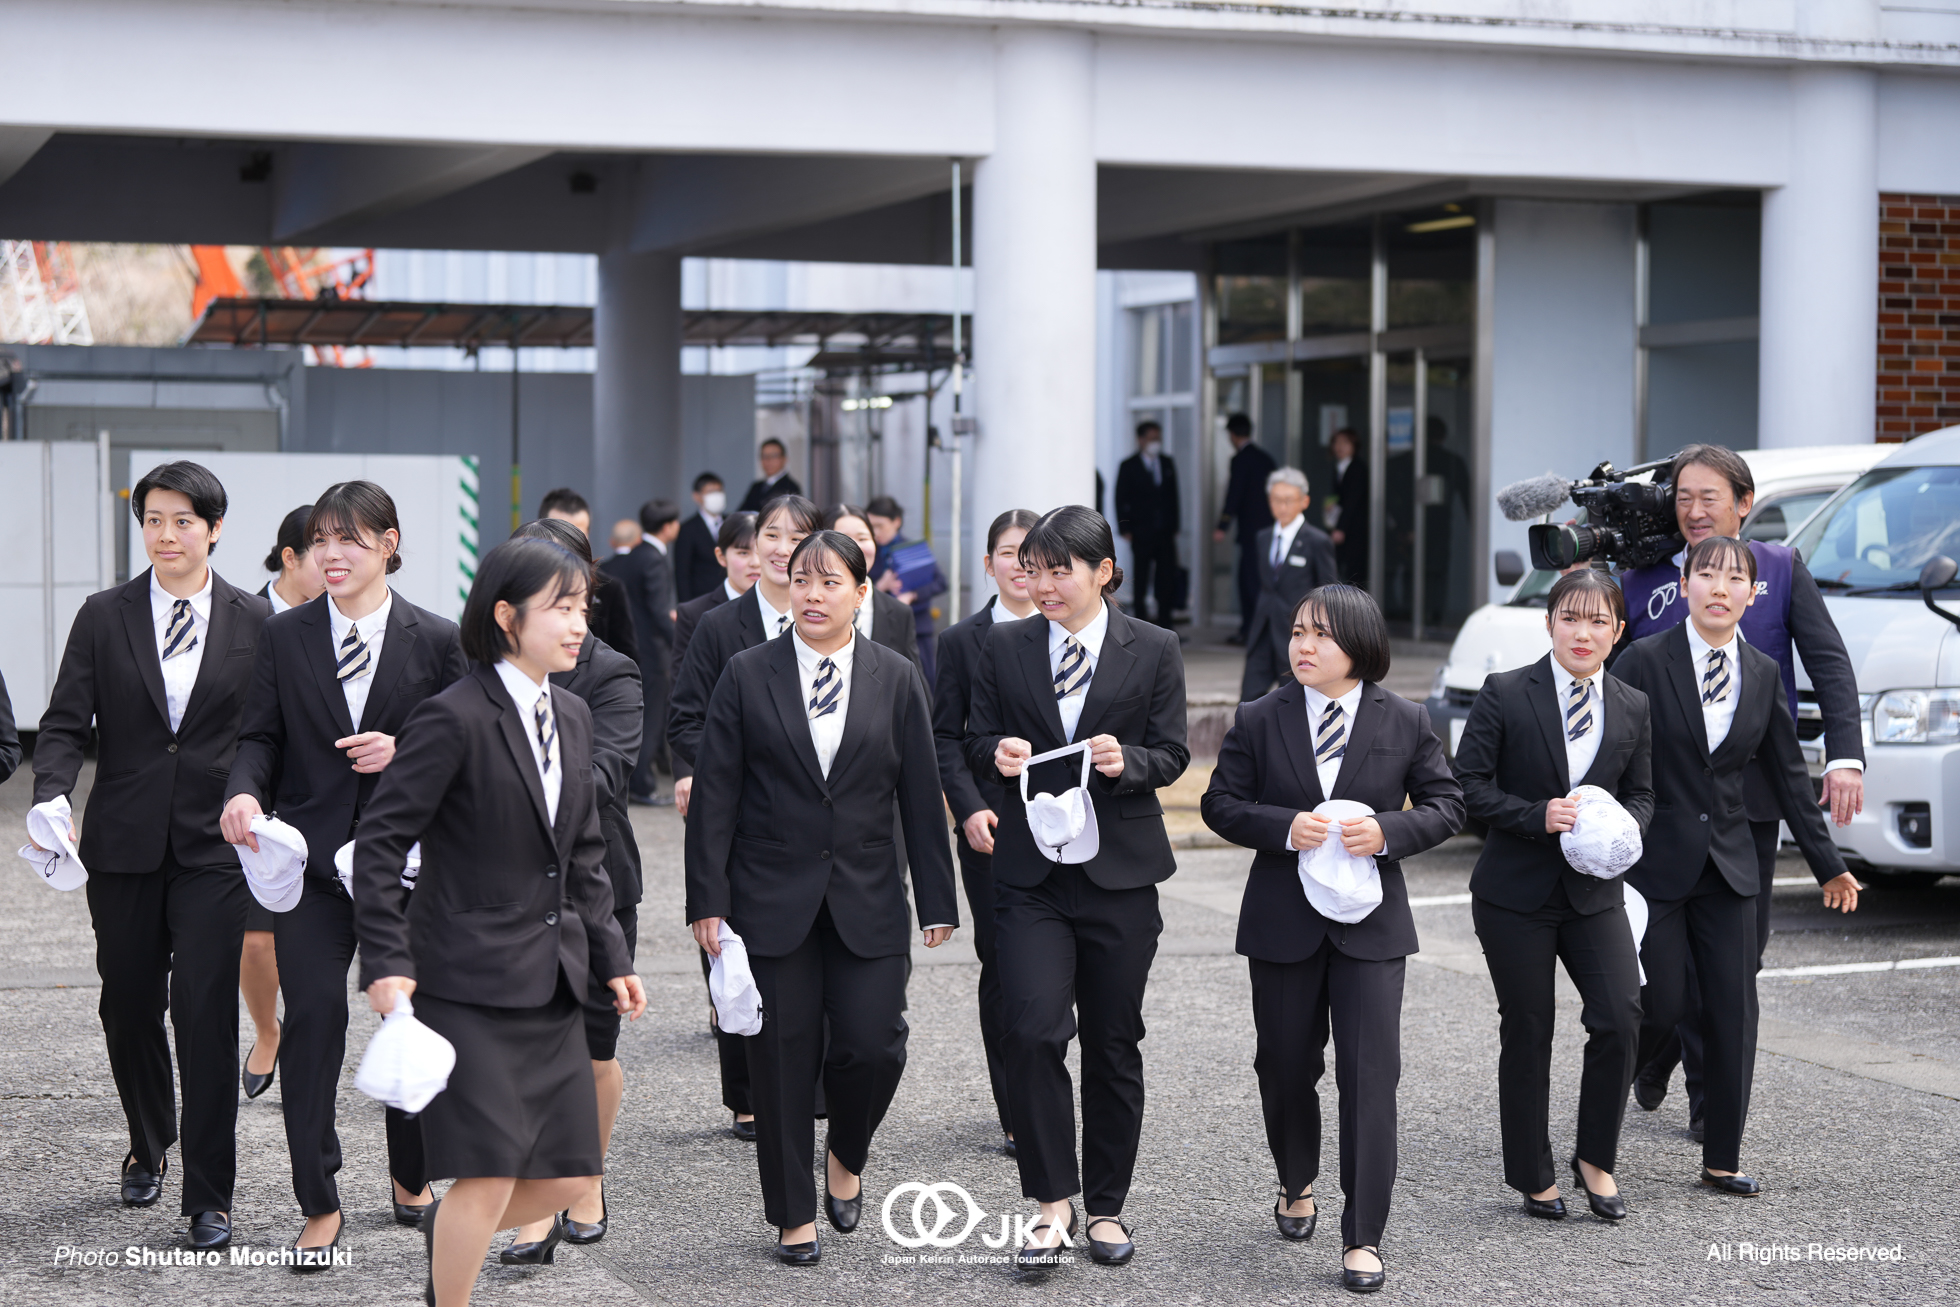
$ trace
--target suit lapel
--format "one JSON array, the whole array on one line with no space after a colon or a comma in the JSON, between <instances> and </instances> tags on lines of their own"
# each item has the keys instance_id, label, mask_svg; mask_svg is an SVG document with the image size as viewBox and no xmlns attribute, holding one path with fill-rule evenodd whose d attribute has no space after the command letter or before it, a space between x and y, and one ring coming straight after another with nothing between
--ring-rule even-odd
<instances>
[{"instance_id":1,"label":"suit lapel","mask_svg":"<svg viewBox=\"0 0 1960 1307\"><path fill-rule=\"evenodd\" d=\"M373 728L370 723L378 720L403 672L418 637L415 609L396 594L392 600L378 663L374 671L359 730L365 731Z\"/></svg>"},{"instance_id":2,"label":"suit lapel","mask_svg":"<svg viewBox=\"0 0 1960 1307\"><path fill-rule=\"evenodd\" d=\"M1019 660L1031 695L1037 706L1037 712L1051 732L1056 746L1067 743L1068 738L1064 730L1054 692L1054 677L1049 658L1050 623L1044 618L1038 621L1031 621L1024 636Z\"/></svg>"},{"instance_id":3,"label":"suit lapel","mask_svg":"<svg viewBox=\"0 0 1960 1307\"><path fill-rule=\"evenodd\" d=\"M1668 679L1698 752L1705 762L1710 757L1706 724L1695 679L1693 658L1684 623L1670 630L1667 646L1669 656Z\"/></svg>"},{"instance_id":4,"label":"suit lapel","mask_svg":"<svg viewBox=\"0 0 1960 1307\"><path fill-rule=\"evenodd\" d=\"M799 670L793 640L772 642L768 661L771 671L769 690L774 701L789 745L820 790L828 796L829 787L816 755L810 729L807 709L803 701Z\"/></svg>"},{"instance_id":5,"label":"suit lapel","mask_svg":"<svg viewBox=\"0 0 1960 1307\"><path fill-rule=\"evenodd\" d=\"M1302 793L1307 797L1308 811L1317 806L1327 797L1321 790L1311 737L1311 725L1305 707L1305 693L1296 681L1278 690L1278 727L1284 747Z\"/></svg>"},{"instance_id":6,"label":"suit lapel","mask_svg":"<svg viewBox=\"0 0 1960 1307\"><path fill-rule=\"evenodd\" d=\"M1271 560L1272 544L1278 527L1272 526L1259 531L1256 539L1259 573L1262 583L1276 579L1277 571L1272 565Z\"/></svg>"},{"instance_id":7,"label":"suit lapel","mask_svg":"<svg viewBox=\"0 0 1960 1307\"><path fill-rule=\"evenodd\" d=\"M160 654L157 646L154 621L149 600L151 573L146 571L138 581L130 583L123 594L123 617L134 663L162 719L168 724L167 698L162 678Z\"/></svg>"},{"instance_id":8,"label":"suit lapel","mask_svg":"<svg viewBox=\"0 0 1960 1307\"><path fill-rule=\"evenodd\" d=\"M1535 664L1528 680L1527 697L1544 735L1555 775L1561 788L1574 784L1570 777L1562 710L1559 701L1556 677L1548 655Z\"/></svg>"},{"instance_id":9,"label":"suit lapel","mask_svg":"<svg viewBox=\"0 0 1960 1307\"><path fill-rule=\"evenodd\" d=\"M535 753L527 735L522 712L511 699L494 667L480 667L476 674L493 706L499 709L499 725L513 761L530 797L536 817L556 848L557 839L544 793ZM561 759L565 752L561 744ZM566 806L561 802L561 813Z\"/></svg>"},{"instance_id":10,"label":"suit lapel","mask_svg":"<svg viewBox=\"0 0 1960 1307\"><path fill-rule=\"evenodd\" d=\"M327 606L332 602L330 596L323 594L300 609L300 622L305 629L301 640L304 657L325 700L331 717L346 737L356 733L337 673L337 660Z\"/></svg>"},{"instance_id":11,"label":"suit lapel","mask_svg":"<svg viewBox=\"0 0 1960 1307\"><path fill-rule=\"evenodd\" d=\"M1344 798L1363 765L1384 712L1381 703L1385 692L1377 685L1365 683L1349 734L1342 762L1330 798Z\"/></svg>"},{"instance_id":12,"label":"suit lapel","mask_svg":"<svg viewBox=\"0 0 1960 1307\"><path fill-rule=\"evenodd\" d=\"M237 612L238 594L214 574L210 615L205 634L205 646L196 678L179 727L180 731L194 719L204 703L216 692L211 686L222 673Z\"/></svg>"},{"instance_id":13,"label":"suit lapel","mask_svg":"<svg viewBox=\"0 0 1960 1307\"><path fill-rule=\"evenodd\" d=\"M769 637L765 632L756 587L754 585L736 601L738 605L738 615L745 641L744 648L751 648L766 642Z\"/></svg>"},{"instance_id":14,"label":"suit lapel","mask_svg":"<svg viewBox=\"0 0 1960 1307\"><path fill-rule=\"evenodd\" d=\"M843 732L830 769L832 776L840 775L870 731L868 719L884 696L884 684L867 657L865 646L871 642L855 636L857 643L854 653L850 695Z\"/></svg>"},{"instance_id":15,"label":"suit lapel","mask_svg":"<svg viewBox=\"0 0 1960 1307\"><path fill-rule=\"evenodd\" d=\"M570 800L569 790L573 782L569 770L564 770L560 777L560 799L552 831L554 844L560 855L561 864L569 865L573 831L571 825L573 804ZM573 741L569 739L567 719L559 710L562 703L558 687L552 687L554 719L558 727L561 767L563 758L589 756L589 740ZM539 784L539 799L543 799L541 778ZM536 769L534 763L532 770L535 775Z\"/></svg>"},{"instance_id":16,"label":"suit lapel","mask_svg":"<svg viewBox=\"0 0 1960 1307\"><path fill-rule=\"evenodd\" d=\"M1742 675L1743 647L1739 639L1731 645L1735 655L1732 675L1732 692L1738 695L1729 731L1714 754L1729 763L1735 742L1740 740L1759 741L1763 733L1763 722L1771 693L1782 693L1781 676Z\"/></svg>"},{"instance_id":17,"label":"suit lapel","mask_svg":"<svg viewBox=\"0 0 1960 1307\"><path fill-rule=\"evenodd\" d=\"M1580 778L1579 784L1603 784L1598 778L1603 768L1611 763L1613 751L1621 738L1628 730L1627 714L1621 699L1620 685L1603 672L1597 673L1601 690L1601 720L1598 726L1600 733L1599 748L1584 777ZM1614 700L1609 707L1608 699Z\"/></svg>"},{"instance_id":18,"label":"suit lapel","mask_svg":"<svg viewBox=\"0 0 1960 1307\"><path fill-rule=\"evenodd\" d=\"M1109 605L1107 627L1094 674L1086 693L1076 732L1077 740L1086 739L1093 735L1103 713L1116 698L1137 661L1131 646L1135 638L1132 622L1126 615Z\"/></svg>"}]
</instances>

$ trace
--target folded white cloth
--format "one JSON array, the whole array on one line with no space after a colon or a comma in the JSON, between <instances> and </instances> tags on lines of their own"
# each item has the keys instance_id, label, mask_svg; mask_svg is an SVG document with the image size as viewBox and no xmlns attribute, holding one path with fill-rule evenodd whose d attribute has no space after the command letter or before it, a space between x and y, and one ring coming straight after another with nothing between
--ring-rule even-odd
<instances>
[{"instance_id":1,"label":"folded white cloth","mask_svg":"<svg viewBox=\"0 0 1960 1307\"><path fill-rule=\"evenodd\" d=\"M1094 859L1099 849L1099 831L1093 803L1088 788L1090 760L1089 742L1083 741L1028 758L1020 774L1020 794L1037 849L1052 862L1074 865ZM1042 794L1029 798L1028 775L1033 766L1077 752L1082 756L1080 785L1057 795Z\"/></svg>"},{"instance_id":2,"label":"folded white cloth","mask_svg":"<svg viewBox=\"0 0 1960 1307\"><path fill-rule=\"evenodd\" d=\"M243 869L249 889L260 904L275 913L290 911L298 904L303 890L303 874L310 854L304 836L294 826L261 814L251 817L250 829L260 845L256 853L245 843L232 846Z\"/></svg>"},{"instance_id":3,"label":"folded white cloth","mask_svg":"<svg viewBox=\"0 0 1960 1307\"><path fill-rule=\"evenodd\" d=\"M418 1113L444 1089L456 1062L456 1051L450 1041L414 1018L412 1003L407 995L397 995L393 1011L385 1016L381 1027L370 1040L356 1072L355 1085L362 1093L411 1115Z\"/></svg>"},{"instance_id":4,"label":"folded white cloth","mask_svg":"<svg viewBox=\"0 0 1960 1307\"><path fill-rule=\"evenodd\" d=\"M720 924L718 939L721 953L712 960L709 981L710 993L720 1029L727 1033L752 1037L760 1032L763 1022L760 995L752 974L745 944L724 919Z\"/></svg>"},{"instance_id":5,"label":"folded white cloth","mask_svg":"<svg viewBox=\"0 0 1960 1307\"><path fill-rule=\"evenodd\" d=\"M1644 848L1638 823L1613 795L1598 786L1581 785L1571 793L1580 803L1573 829L1560 835L1560 847L1568 863L1583 874L1608 879L1621 875L1639 861Z\"/></svg>"},{"instance_id":6,"label":"folded white cloth","mask_svg":"<svg viewBox=\"0 0 1960 1307\"><path fill-rule=\"evenodd\" d=\"M1643 896L1630 885L1624 885L1623 889L1625 908L1634 942L1640 985L1644 988L1647 983L1643 964L1639 957L1650 915L1649 905Z\"/></svg>"},{"instance_id":7,"label":"folded white cloth","mask_svg":"<svg viewBox=\"0 0 1960 1307\"><path fill-rule=\"evenodd\" d=\"M352 863L355 841L349 841L336 851L334 862L337 875L351 900L352 896ZM411 846L406 857L406 864L400 876L400 882L403 888L413 890L418 879L421 860L421 848L419 842Z\"/></svg>"},{"instance_id":8,"label":"folded white cloth","mask_svg":"<svg viewBox=\"0 0 1960 1307\"><path fill-rule=\"evenodd\" d=\"M1372 808L1352 800L1325 800L1313 813L1334 819L1321 846L1298 853L1299 878L1310 904L1323 916L1349 925L1361 921L1381 904L1383 896L1378 867L1373 856L1359 857L1348 853L1341 841L1342 823L1375 815Z\"/></svg>"},{"instance_id":9,"label":"folded white cloth","mask_svg":"<svg viewBox=\"0 0 1960 1307\"><path fill-rule=\"evenodd\" d=\"M72 813L68 797L64 795L32 806L27 816L26 825L30 843L18 849L19 855L31 863L45 884L59 891L75 890L87 881L88 875L77 854L70 832L72 828Z\"/></svg>"}]
</instances>

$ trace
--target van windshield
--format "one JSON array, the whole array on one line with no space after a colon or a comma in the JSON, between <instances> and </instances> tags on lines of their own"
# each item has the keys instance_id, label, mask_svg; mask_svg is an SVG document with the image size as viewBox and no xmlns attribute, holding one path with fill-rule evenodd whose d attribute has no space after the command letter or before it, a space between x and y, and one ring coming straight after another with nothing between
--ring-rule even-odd
<instances>
[{"instance_id":1,"label":"van windshield","mask_svg":"<svg viewBox=\"0 0 1960 1307\"><path fill-rule=\"evenodd\" d=\"M1897 589L1903 594L1915 589L1920 571L1930 559L1940 554L1960 555L1960 466L1886 468L1867 473L1812 519L1792 542L1821 587L1828 591L1863 589Z\"/></svg>"}]
</instances>

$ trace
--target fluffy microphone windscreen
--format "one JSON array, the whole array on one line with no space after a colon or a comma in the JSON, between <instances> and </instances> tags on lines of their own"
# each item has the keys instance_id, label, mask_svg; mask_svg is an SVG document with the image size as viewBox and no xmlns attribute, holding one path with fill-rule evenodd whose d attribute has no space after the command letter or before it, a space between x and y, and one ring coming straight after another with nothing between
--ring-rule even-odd
<instances>
[{"instance_id":1,"label":"fluffy microphone windscreen","mask_svg":"<svg viewBox=\"0 0 1960 1307\"><path fill-rule=\"evenodd\" d=\"M1495 496L1499 508L1509 521L1526 521L1540 517L1557 509L1568 497L1571 482L1551 472L1540 476L1512 483L1499 489Z\"/></svg>"}]
</instances>

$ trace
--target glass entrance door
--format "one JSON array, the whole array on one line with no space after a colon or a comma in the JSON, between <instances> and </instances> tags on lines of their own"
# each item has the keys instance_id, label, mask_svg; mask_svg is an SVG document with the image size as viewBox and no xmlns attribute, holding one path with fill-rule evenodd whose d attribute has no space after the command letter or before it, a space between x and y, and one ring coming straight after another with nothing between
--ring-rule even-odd
<instances>
[{"instance_id":1,"label":"glass entrance door","mask_svg":"<svg viewBox=\"0 0 1960 1307\"><path fill-rule=\"evenodd\" d=\"M1395 633L1417 639L1448 638L1474 607L1472 563L1470 358L1429 356L1423 349L1386 355L1384 427L1386 461L1384 555L1380 601Z\"/></svg>"}]
</instances>

